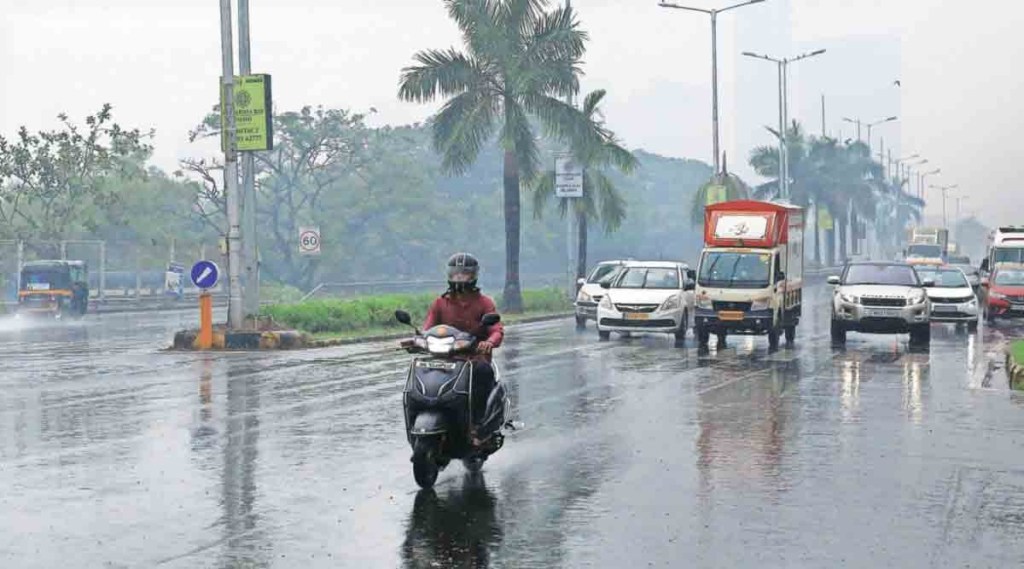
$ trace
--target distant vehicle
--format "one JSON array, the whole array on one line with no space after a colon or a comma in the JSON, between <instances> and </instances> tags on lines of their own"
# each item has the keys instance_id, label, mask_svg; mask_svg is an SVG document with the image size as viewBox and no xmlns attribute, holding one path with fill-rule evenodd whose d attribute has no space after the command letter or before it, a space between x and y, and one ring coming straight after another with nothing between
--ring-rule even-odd
<instances>
[{"instance_id":1,"label":"distant vehicle","mask_svg":"<svg viewBox=\"0 0 1024 569\"><path fill-rule=\"evenodd\" d=\"M979 302L974 290L963 271L959 268L946 266L941 268L921 267L917 269L919 278L924 281L933 281L935 285L925 288L931 304L931 313L930 322L935 323L952 323L966 326L971 333L977 330L979 317Z\"/></svg>"},{"instance_id":2,"label":"distant vehicle","mask_svg":"<svg viewBox=\"0 0 1024 569\"><path fill-rule=\"evenodd\" d=\"M728 334L767 335L770 349L778 348L780 335L784 333L787 343L793 342L802 311L802 292L804 245L804 213L801 208L786 204L741 200L719 203L706 207L704 245L697 278L695 331L700 347L707 347L711 333L715 333L721 346Z\"/></svg>"},{"instance_id":3,"label":"distant vehicle","mask_svg":"<svg viewBox=\"0 0 1024 569\"><path fill-rule=\"evenodd\" d=\"M1020 317L1024 316L1024 264L1016 264L1004 263L997 266L989 278L982 280L984 313L986 320L990 323L995 323L998 318Z\"/></svg>"},{"instance_id":4,"label":"distant vehicle","mask_svg":"<svg viewBox=\"0 0 1024 569\"><path fill-rule=\"evenodd\" d=\"M25 263L20 274L20 289L18 293L18 313L24 315L42 315L55 318L80 317L87 312L89 293L87 265L83 261L67 260L43 260Z\"/></svg>"},{"instance_id":5,"label":"distant vehicle","mask_svg":"<svg viewBox=\"0 0 1024 569\"><path fill-rule=\"evenodd\" d=\"M585 279L581 278L577 282L579 288L575 303L575 313L577 329L584 329L588 320L597 320L597 307L604 294L601 284L610 281L615 278L621 269L628 261L624 260L610 260L597 263Z\"/></svg>"},{"instance_id":6,"label":"distant vehicle","mask_svg":"<svg viewBox=\"0 0 1024 569\"><path fill-rule=\"evenodd\" d=\"M941 265L945 263L949 248L948 230L940 228L926 227L918 227L909 229L909 244L904 252L904 258L906 262L915 265Z\"/></svg>"},{"instance_id":7,"label":"distant vehicle","mask_svg":"<svg viewBox=\"0 0 1024 569\"><path fill-rule=\"evenodd\" d=\"M841 276L830 276L827 283L835 286L832 305L831 336L834 344L844 345L849 331L877 334L898 334L909 333L912 344L926 345L930 343L930 321L931 307L926 287L934 286L935 282L930 280L922 281L912 265L905 263L870 262L866 263L853 263L846 266Z\"/></svg>"},{"instance_id":8,"label":"distant vehicle","mask_svg":"<svg viewBox=\"0 0 1024 569\"><path fill-rule=\"evenodd\" d=\"M979 269L973 266L969 257L965 255L949 255L947 259L947 264L952 267L958 268L964 272L969 282L977 295L980 289L981 275Z\"/></svg>"},{"instance_id":9,"label":"distant vehicle","mask_svg":"<svg viewBox=\"0 0 1024 569\"><path fill-rule=\"evenodd\" d=\"M1015 264L1024 263L1024 227L1016 226L1004 226L996 229L990 234L985 258L982 262L980 268L982 276L986 276L997 268L1001 264Z\"/></svg>"},{"instance_id":10,"label":"distant vehicle","mask_svg":"<svg viewBox=\"0 0 1024 569\"><path fill-rule=\"evenodd\" d=\"M660 261L634 261L626 264L612 281L602 283L604 295L597 309L597 327L600 340L608 340L612 332L624 333L639 332L672 333L678 341L684 339L693 314L694 273L685 263Z\"/></svg>"}]
</instances>

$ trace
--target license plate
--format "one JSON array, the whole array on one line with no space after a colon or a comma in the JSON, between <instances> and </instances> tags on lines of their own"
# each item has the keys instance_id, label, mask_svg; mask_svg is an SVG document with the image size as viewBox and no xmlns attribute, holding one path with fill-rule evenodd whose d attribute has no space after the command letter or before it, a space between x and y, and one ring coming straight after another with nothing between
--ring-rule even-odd
<instances>
[{"instance_id":1,"label":"license plate","mask_svg":"<svg viewBox=\"0 0 1024 569\"><path fill-rule=\"evenodd\" d=\"M866 316L877 317L896 317L900 316L900 311L896 310L884 309L870 309L866 310Z\"/></svg>"},{"instance_id":2,"label":"license plate","mask_svg":"<svg viewBox=\"0 0 1024 569\"><path fill-rule=\"evenodd\" d=\"M649 320L649 314L645 313L625 313L624 317L627 320Z\"/></svg>"},{"instance_id":3,"label":"license plate","mask_svg":"<svg viewBox=\"0 0 1024 569\"><path fill-rule=\"evenodd\" d=\"M452 362L425 360L417 360L416 366L420 368L448 370L453 370L457 367L457 363Z\"/></svg>"},{"instance_id":4,"label":"license plate","mask_svg":"<svg viewBox=\"0 0 1024 569\"><path fill-rule=\"evenodd\" d=\"M933 305L933 312L950 313L957 312L958 310L957 306L953 305Z\"/></svg>"},{"instance_id":5,"label":"license plate","mask_svg":"<svg viewBox=\"0 0 1024 569\"><path fill-rule=\"evenodd\" d=\"M719 311L718 314L719 319L723 321L742 321L744 317L744 313L741 311Z\"/></svg>"}]
</instances>

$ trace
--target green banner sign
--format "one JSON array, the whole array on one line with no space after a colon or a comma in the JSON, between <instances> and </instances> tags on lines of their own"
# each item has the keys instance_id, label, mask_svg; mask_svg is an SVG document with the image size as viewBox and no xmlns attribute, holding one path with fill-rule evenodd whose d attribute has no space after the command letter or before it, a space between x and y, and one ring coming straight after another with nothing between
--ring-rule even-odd
<instances>
[{"instance_id":1,"label":"green banner sign","mask_svg":"<svg viewBox=\"0 0 1024 569\"><path fill-rule=\"evenodd\" d=\"M267 74L258 74L235 77L234 90L234 111L236 127L237 151L261 151L273 149L273 138L271 76ZM226 140L224 124L224 117L222 113L222 149L226 148ZM223 92L221 98L223 110Z\"/></svg>"},{"instance_id":2,"label":"green banner sign","mask_svg":"<svg viewBox=\"0 0 1024 569\"><path fill-rule=\"evenodd\" d=\"M818 222L817 223L819 229L828 230L832 230L834 227L834 220L827 208L819 206L817 209Z\"/></svg>"},{"instance_id":3,"label":"green banner sign","mask_svg":"<svg viewBox=\"0 0 1024 569\"><path fill-rule=\"evenodd\" d=\"M705 195L705 205L710 205L727 201L728 197L728 191L726 187L721 185L712 185L707 187Z\"/></svg>"}]
</instances>

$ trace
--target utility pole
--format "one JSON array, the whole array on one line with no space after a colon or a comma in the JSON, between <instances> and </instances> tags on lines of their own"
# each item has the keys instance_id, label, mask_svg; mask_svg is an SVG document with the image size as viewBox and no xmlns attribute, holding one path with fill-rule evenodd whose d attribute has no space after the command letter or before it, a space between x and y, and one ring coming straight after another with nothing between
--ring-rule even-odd
<instances>
[{"instance_id":1,"label":"utility pole","mask_svg":"<svg viewBox=\"0 0 1024 569\"><path fill-rule=\"evenodd\" d=\"M259 269L256 208L254 155L252 151L242 153L241 159L243 192L242 203L243 226L242 243L244 266L243 304L245 314L255 316L259 311ZM239 74L243 76L251 74L251 50L248 0L239 0L238 11L239 45Z\"/></svg>"},{"instance_id":2,"label":"utility pole","mask_svg":"<svg viewBox=\"0 0 1024 569\"><path fill-rule=\"evenodd\" d=\"M220 0L222 64L222 112L225 118L224 185L226 192L226 200L228 227L228 289L229 295L228 318L228 327L234 329L240 329L243 321L241 289L240 211L238 177L236 126L234 111L234 73L231 0Z\"/></svg>"},{"instance_id":3,"label":"utility pole","mask_svg":"<svg viewBox=\"0 0 1024 569\"><path fill-rule=\"evenodd\" d=\"M825 96L823 93L821 96L821 135L823 139L827 136L826 129L826 113Z\"/></svg>"}]
</instances>

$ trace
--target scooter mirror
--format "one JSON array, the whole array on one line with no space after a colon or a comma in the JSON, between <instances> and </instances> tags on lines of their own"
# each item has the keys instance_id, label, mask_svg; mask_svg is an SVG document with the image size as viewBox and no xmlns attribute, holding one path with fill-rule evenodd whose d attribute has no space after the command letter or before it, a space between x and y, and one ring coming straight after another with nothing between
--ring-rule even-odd
<instances>
[{"instance_id":1,"label":"scooter mirror","mask_svg":"<svg viewBox=\"0 0 1024 569\"><path fill-rule=\"evenodd\" d=\"M492 326L500 322L501 320L500 314L494 313L488 313L483 316L481 320L481 324L486 327Z\"/></svg>"},{"instance_id":2,"label":"scooter mirror","mask_svg":"<svg viewBox=\"0 0 1024 569\"><path fill-rule=\"evenodd\" d=\"M409 313L403 310L395 310L395 317L398 322L407 325L412 325L411 317Z\"/></svg>"}]
</instances>

